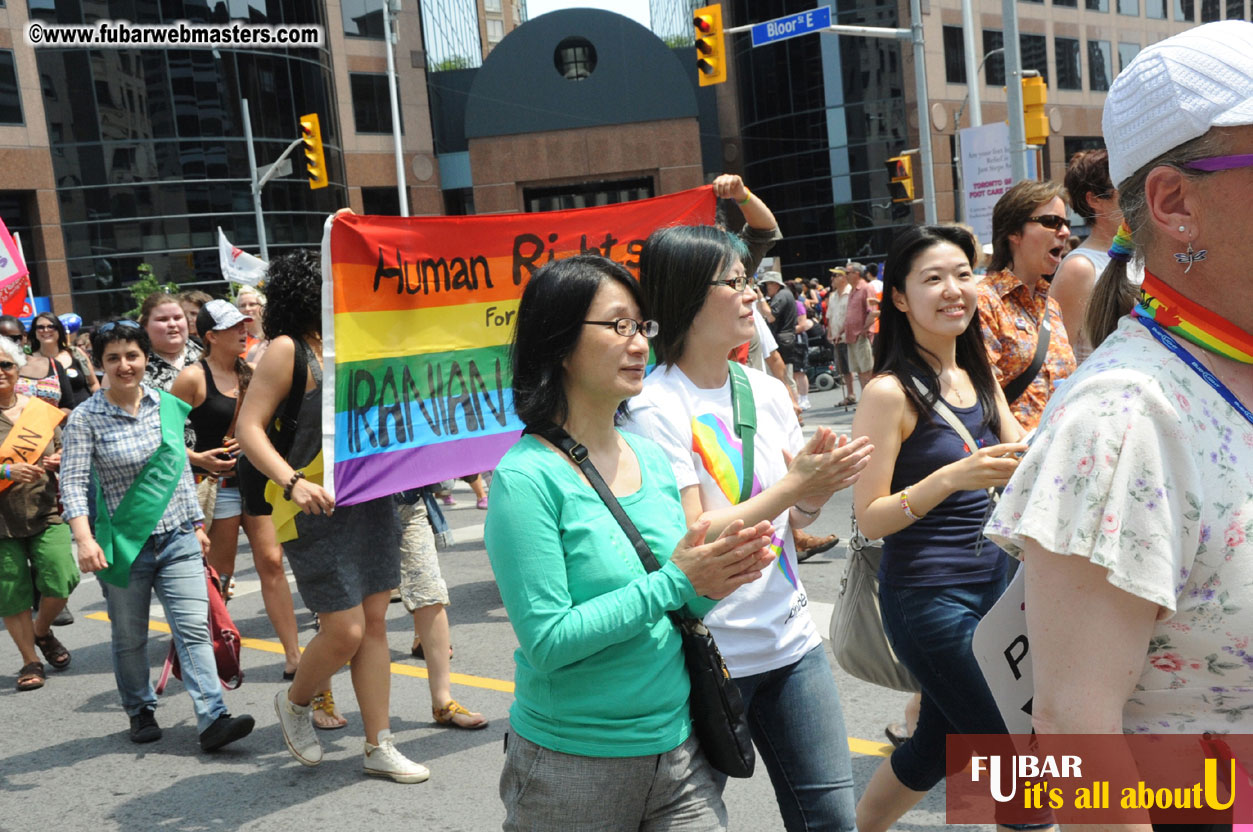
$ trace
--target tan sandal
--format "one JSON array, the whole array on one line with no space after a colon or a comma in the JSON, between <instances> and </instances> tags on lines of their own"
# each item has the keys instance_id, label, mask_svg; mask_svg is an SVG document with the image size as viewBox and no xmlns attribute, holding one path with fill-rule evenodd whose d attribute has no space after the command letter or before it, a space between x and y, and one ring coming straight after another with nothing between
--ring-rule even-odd
<instances>
[{"instance_id":1,"label":"tan sandal","mask_svg":"<svg viewBox=\"0 0 1253 832\"><path fill-rule=\"evenodd\" d=\"M328 689L319 693L313 697L310 704L312 713L314 727L323 730L336 730L347 726L347 720L342 715L338 714L332 692ZM319 714L323 714L327 718L335 724L323 724L318 721Z\"/></svg>"},{"instance_id":2,"label":"tan sandal","mask_svg":"<svg viewBox=\"0 0 1253 832\"><path fill-rule=\"evenodd\" d=\"M433 717L438 724L450 727L468 730L478 730L488 727L488 720L478 713L471 712L454 700L449 700L443 708L432 708ZM459 716L467 717L472 720L476 719L479 721L468 723L462 723L455 720Z\"/></svg>"}]
</instances>

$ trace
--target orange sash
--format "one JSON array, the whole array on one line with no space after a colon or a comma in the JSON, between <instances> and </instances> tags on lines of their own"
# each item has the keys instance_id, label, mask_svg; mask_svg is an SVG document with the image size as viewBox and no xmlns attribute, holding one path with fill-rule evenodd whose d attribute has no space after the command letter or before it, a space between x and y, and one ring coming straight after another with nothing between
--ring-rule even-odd
<instances>
[{"instance_id":1,"label":"orange sash","mask_svg":"<svg viewBox=\"0 0 1253 832\"><path fill-rule=\"evenodd\" d=\"M27 403L17 421L0 447L0 465L18 462L37 464L54 435L55 427L66 418L60 409L32 396ZM0 480L0 494L14 483L10 480Z\"/></svg>"}]
</instances>

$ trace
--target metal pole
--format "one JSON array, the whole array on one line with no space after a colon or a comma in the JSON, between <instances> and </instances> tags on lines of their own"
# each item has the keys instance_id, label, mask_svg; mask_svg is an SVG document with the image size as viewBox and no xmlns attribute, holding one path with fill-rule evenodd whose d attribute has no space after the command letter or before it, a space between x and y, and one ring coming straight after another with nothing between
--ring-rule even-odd
<instances>
[{"instance_id":1,"label":"metal pole","mask_svg":"<svg viewBox=\"0 0 1253 832\"><path fill-rule=\"evenodd\" d=\"M1022 93L1022 70L1017 9L1017 0L1002 0L1006 82L1012 179L1016 182L1027 178L1027 151Z\"/></svg>"},{"instance_id":2,"label":"metal pole","mask_svg":"<svg viewBox=\"0 0 1253 832\"><path fill-rule=\"evenodd\" d=\"M981 104L979 92L979 68L981 64L976 64L976 50L975 35L976 31L972 6L972 0L962 0L962 20L964 40L964 53L969 102L970 106L970 126L982 126ZM960 128L959 121L954 128Z\"/></svg>"},{"instance_id":3,"label":"metal pole","mask_svg":"<svg viewBox=\"0 0 1253 832\"><path fill-rule=\"evenodd\" d=\"M937 220L937 210L930 124L928 109L928 90L926 76L925 50L921 9L921 0L910 0L910 9L917 97L920 157L923 173L924 198L924 216L927 224L935 224ZM1005 0L1006 3L1014 3L1018 0Z\"/></svg>"},{"instance_id":4,"label":"metal pole","mask_svg":"<svg viewBox=\"0 0 1253 832\"><path fill-rule=\"evenodd\" d=\"M393 0L385 0L383 7L383 19L386 48L387 70L396 169L400 216L408 217L409 213L404 162L401 139L401 128L397 85L396 79L391 18Z\"/></svg>"},{"instance_id":5,"label":"metal pole","mask_svg":"<svg viewBox=\"0 0 1253 832\"><path fill-rule=\"evenodd\" d=\"M261 259L268 261L268 249L261 200L261 190L258 184L258 177L255 153L250 118L249 101L245 98L241 100L243 121L250 172L250 184L253 200L256 225Z\"/></svg>"}]
</instances>

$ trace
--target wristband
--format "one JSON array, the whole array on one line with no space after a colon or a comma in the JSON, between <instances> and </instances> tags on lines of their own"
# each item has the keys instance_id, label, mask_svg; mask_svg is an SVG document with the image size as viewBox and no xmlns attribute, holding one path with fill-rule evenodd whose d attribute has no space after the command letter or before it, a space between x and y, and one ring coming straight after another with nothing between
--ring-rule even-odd
<instances>
[{"instance_id":1,"label":"wristband","mask_svg":"<svg viewBox=\"0 0 1253 832\"><path fill-rule=\"evenodd\" d=\"M736 200L736 204L740 206L746 205L750 201L752 197L752 192L746 187L745 189L746 195L743 200Z\"/></svg>"},{"instance_id":2,"label":"wristband","mask_svg":"<svg viewBox=\"0 0 1253 832\"><path fill-rule=\"evenodd\" d=\"M903 489L900 493L900 501L902 509L908 518L914 521L923 519L912 511L908 501L908 491Z\"/></svg>"},{"instance_id":3,"label":"wristband","mask_svg":"<svg viewBox=\"0 0 1253 832\"><path fill-rule=\"evenodd\" d=\"M791 507L803 515L811 519L816 517L821 513L821 508L817 509L811 511L803 508L797 504L795 504Z\"/></svg>"},{"instance_id":4,"label":"wristband","mask_svg":"<svg viewBox=\"0 0 1253 832\"><path fill-rule=\"evenodd\" d=\"M2 479L6 480L11 480L10 465L6 463L3 467Z\"/></svg>"},{"instance_id":5,"label":"wristband","mask_svg":"<svg viewBox=\"0 0 1253 832\"><path fill-rule=\"evenodd\" d=\"M284 488L284 499L290 501L292 497L292 493L294 486L298 480L306 478L303 471L297 470L293 474L290 480Z\"/></svg>"},{"instance_id":6,"label":"wristband","mask_svg":"<svg viewBox=\"0 0 1253 832\"><path fill-rule=\"evenodd\" d=\"M195 530L203 530L205 527L205 523L202 521L196 521L192 523Z\"/></svg>"}]
</instances>

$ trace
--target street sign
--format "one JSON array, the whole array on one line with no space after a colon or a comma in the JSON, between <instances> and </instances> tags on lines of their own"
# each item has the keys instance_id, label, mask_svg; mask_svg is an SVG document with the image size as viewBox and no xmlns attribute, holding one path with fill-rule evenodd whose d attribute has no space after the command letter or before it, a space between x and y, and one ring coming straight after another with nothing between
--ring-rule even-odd
<instances>
[{"instance_id":1,"label":"street sign","mask_svg":"<svg viewBox=\"0 0 1253 832\"><path fill-rule=\"evenodd\" d=\"M751 29L751 37L753 47L799 36L828 28L831 24L831 7L823 6L812 10L753 25Z\"/></svg>"},{"instance_id":2,"label":"street sign","mask_svg":"<svg viewBox=\"0 0 1253 832\"><path fill-rule=\"evenodd\" d=\"M292 172L292 163L290 159L283 159L282 161L271 165L265 165L258 169L258 176L263 179L267 178L269 171L277 166L274 176L289 176Z\"/></svg>"}]
</instances>

